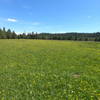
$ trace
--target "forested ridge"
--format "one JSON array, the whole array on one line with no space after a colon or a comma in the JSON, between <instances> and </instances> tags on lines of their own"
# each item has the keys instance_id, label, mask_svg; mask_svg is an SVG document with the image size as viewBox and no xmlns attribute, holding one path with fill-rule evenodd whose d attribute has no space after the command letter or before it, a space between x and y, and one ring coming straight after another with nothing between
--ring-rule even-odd
<instances>
[{"instance_id":1,"label":"forested ridge","mask_svg":"<svg viewBox=\"0 0 100 100\"><path fill-rule=\"evenodd\" d=\"M9 30L11 29L6 30L5 28L1 29L0 30L0 39L39 39L54 40L74 40L78 41L76 40L81 41L100 41L100 32L92 33L79 33L75 32L65 33L39 33L35 32L37 33L33 32L29 33L17 34L13 31Z\"/></svg>"}]
</instances>

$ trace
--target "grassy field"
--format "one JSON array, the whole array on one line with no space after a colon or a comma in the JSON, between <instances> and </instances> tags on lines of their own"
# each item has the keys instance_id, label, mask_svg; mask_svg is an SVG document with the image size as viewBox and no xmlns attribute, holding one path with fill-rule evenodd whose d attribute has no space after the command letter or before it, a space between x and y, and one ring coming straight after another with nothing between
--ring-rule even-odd
<instances>
[{"instance_id":1,"label":"grassy field","mask_svg":"<svg viewBox=\"0 0 100 100\"><path fill-rule=\"evenodd\" d=\"M43 40L0 40L0 100L100 100L100 43L92 42L83 42L65 41Z\"/></svg>"}]
</instances>

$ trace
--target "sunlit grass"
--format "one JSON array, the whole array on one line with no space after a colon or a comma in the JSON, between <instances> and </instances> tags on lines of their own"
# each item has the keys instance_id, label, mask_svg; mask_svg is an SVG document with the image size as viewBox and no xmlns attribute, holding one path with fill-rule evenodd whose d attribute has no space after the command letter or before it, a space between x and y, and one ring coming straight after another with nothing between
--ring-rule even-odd
<instances>
[{"instance_id":1,"label":"sunlit grass","mask_svg":"<svg viewBox=\"0 0 100 100\"><path fill-rule=\"evenodd\" d=\"M100 100L100 43L96 42L83 42L65 41L43 40L0 40L0 100L68 100Z\"/></svg>"}]
</instances>

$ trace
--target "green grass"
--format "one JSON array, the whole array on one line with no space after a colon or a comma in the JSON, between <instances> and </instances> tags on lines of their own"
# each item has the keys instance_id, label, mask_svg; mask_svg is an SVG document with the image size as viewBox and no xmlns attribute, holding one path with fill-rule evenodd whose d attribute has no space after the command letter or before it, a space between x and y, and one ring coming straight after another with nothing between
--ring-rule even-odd
<instances>
[{"instance_id":1,"label":"green grass","mask_svg":"<svg viewBox=\"0 0 100 100\"><path fill-rule=\"evenodd\" d=\"M0 100L100 100L100 43L96 42L83 42L65 41L43 40L0 40Z\"/></svg>"}]
</instances>

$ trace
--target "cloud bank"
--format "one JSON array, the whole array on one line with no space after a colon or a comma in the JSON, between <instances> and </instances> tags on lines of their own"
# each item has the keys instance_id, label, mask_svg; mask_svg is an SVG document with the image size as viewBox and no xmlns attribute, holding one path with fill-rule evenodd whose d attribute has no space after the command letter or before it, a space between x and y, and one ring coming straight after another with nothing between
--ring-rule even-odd
<instances>
[{"instance_id":1,"label":"cloud bank","mask_svg":"<svg viewBox=\"0 0 100 100\"><path fill-rule=\"evenodd\" d=\"M12 18L8 18L7 21L10 22L17 22L17 20Z\"/></svg>"}]
</instances>

